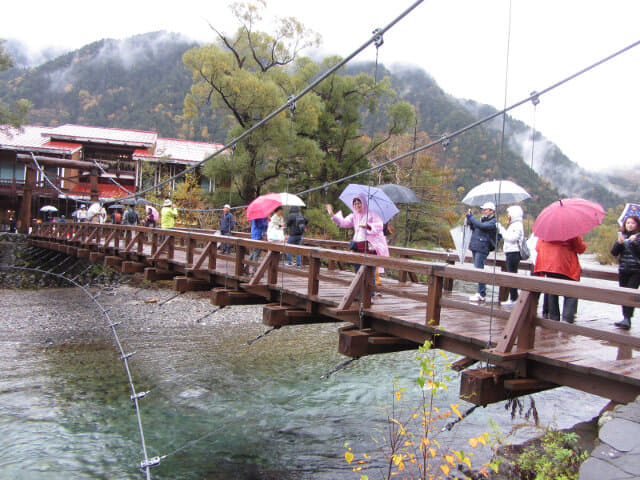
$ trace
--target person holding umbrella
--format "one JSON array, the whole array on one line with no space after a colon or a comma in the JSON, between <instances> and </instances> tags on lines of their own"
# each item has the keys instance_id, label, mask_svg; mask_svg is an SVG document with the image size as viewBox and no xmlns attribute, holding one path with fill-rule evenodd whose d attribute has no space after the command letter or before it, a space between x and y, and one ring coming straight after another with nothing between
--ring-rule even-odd
<instances>
[{"instance_id":1,"label":"person holding umbrella","mask_svg":"<svg viewBox=\"0 0 640 480\"><path fill-rule=\"evenodd\" d=\"M482 216L479 220L474 217L470 208L466 216L466 220L472 231L469 247L472 253L475 268L483 269L490 251L495 250L497 239L497 220L495 215L496 207L493 202L486 202L481 205ZM475 302L484 302L486 299L486 284L481 281L478 285L476 294L469 297L469 300Z\"/></svg>"},{"instance_id":2,"label":"person holding umbrella","mask_svg":"<svg viewBox=\"0 0 640 480\"><path fill-rule=\"evenodd\" d=\"M380 215L368 208L367 197L366 193L361 193L352 199L352 213L344 217L341 210L336 214L330 204L326 204L326 209L334 223L342 228L354 228L354 233L350 248L356 252L389 257L389 251L386 239L383 233L384 223ZM355 267L356 273L359 269L360 265L356 263ZM383 274L384 269L380 267L379 270ZM373 280L375 286L375 276Z\"/></svg>"},{"instance_id":3,"label":"person holding umbrella","mask_svg":"<svg viewBox=\"0 0 640 480\"><path fill-rule=\"evenodd\" d=\"M612 256L619 256L619 286L637 289L640 284L640 217L635 215L631 215L625 218L622 226L618 234L618 237L611 250ZM634 311L634 307L626 306L622 306L623 320L614 323L615 326L626 330L631 328L631 321Z\"/></svg>"}]
</instances>

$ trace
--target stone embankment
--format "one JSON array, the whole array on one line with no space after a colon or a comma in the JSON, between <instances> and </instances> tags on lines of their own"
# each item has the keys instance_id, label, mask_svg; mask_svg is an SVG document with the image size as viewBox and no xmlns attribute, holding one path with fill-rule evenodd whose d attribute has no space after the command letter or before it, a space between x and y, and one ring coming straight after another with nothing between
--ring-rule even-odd
<instances>
[{"instance_id":1,"label":"stone embankment","mask_svg":"<svg viewBox=\"0 0 640 480\"><path fill-rule=\"evenodd\" d=\"M587 460L581 466L579 480L623 480L640 479L640 395L634 402L624 405L620 405L602 415L599 420L598 443Z\"/></svg>"}]
</instances>

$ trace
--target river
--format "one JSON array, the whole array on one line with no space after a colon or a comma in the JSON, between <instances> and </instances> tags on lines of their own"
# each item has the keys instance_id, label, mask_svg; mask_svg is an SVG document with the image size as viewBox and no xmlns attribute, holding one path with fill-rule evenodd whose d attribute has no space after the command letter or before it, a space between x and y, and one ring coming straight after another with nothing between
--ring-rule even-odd
<instances>
[{"instance_id":1,"label":"river","mask_svg":"<svg viewBox=\"0 0 640 480\"><path fill-rule=\"evenodd\" d=\"M182 295L164 304L175 292L122 286L104 292L98 300L110 309L110 320L123 322L117 328L126 352L136 352L129 361L137 391L151 391L140 403L142 423L149 456L167 456L150 472L153 479L327 480L360 478L344 461L345 441L357 452L374 452L385 423L386 409L391 403L395 378L406 386L409 398L418 390L412 386L418 371L415 351L363 357L324 379L320 378L346 359L337 353L337 324L283 327L247 346L247 342L265 331L259 306L229 307L217 312L207 299L193 294ZM138 466L143 457L137 422L122 361L104 317L78 289L53 289L34 291L0 290L3 315L0 325L0 478L17 480L134 479L145 478ZM561 388L533 395L542 422L564 428L596 416L607 400L567 388ZM514 419L501 403L476 410L450 431L438 434L442 444L470 450L466 439L489 430L490 418L504 434L523 419ZM436 400L442 408L456 402L462 412L470 406L457 398L458 376L453 374L448 390ZM603 314L618 319L617 307L597 306ZM519 442L533 434L525 428L511 439ZM580 308L593 312L593 306L582 302ZM487 450L478 459L489 458Z\"/></svg>"}]
</instances>

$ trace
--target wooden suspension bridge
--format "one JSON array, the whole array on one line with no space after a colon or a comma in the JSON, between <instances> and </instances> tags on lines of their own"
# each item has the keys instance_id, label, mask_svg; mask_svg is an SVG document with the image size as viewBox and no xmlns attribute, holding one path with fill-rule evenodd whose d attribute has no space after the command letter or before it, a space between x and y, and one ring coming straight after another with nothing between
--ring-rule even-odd
<instances>
[{"instance_id":1,"label":"wooden suspension bridge","mask_svg":"<svg viewBox=\"0 0 640 480\"><path fill-rule=\"evenodd\" d=\"M142 272L148 281L172 279L176 291L210 290L213 305L264 304L263 322L271 327L322 322L347 322L339 328L339 353L352 357L417 348L429 339L435 347L463 356L452 367L461 373L460 397L475 404L482 405L563 385L604 397L618 403L632 402L640 393L640 358L632 354L640 348L640 337L632 331L615 330L611 319L591 318L582 313L576 325L538 317L538 300L543 292L597 302L640 307L640 291L618 287L616 283L595 282L591 279L617 281L617 270L610 268L584 269L581 283L504 272L504 261L488 259L489 268L481 271L467 264L455 264L458 255L390 246L391 258L348 252L346 242L306 238L301 246L252 240L241 234L230 237L203 230L167 230L107 224L76 223L36 224L28 240L31 245L119 268L125 273ZM455 282L484 282L500 288L494 303L469 303L467 294L453 288ZM382 296L371 297L374 267L383 267L394 274L384 276L374 290ZM498 300L505 300L509 287L522 290L516 305L503 308ZM304 257L302 268L287 266L282 260L284 252ZM264 252L259 262L250 262L247 254L256 247ZM224 254L217 248L220 242L234 245L233 253ZM365 266L356 273L342 267L353 262ZM522 262L521 269L531 268L530 264Z\"/></svg>"}]
</instances>

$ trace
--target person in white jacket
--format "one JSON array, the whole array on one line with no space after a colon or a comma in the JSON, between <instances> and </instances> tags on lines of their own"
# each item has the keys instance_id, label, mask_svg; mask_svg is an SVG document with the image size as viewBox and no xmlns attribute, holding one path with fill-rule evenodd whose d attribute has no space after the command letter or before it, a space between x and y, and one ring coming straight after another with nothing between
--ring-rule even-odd
<instances>
[{"instance_id":1,"label":"person in white jacket","mask_svg":"<svg viewBox=\"0 0 640 480\"><path fill-rule=\"evenodd\" d=\"M523 221L523 209L519 206L515 205L507 208L508 218L509 223L507 228L498 223L498 230L504 240L503 250L506 257L506 272L517 273L519 264L521 259L520 252L520 243L526 241L524 233ZM518 290L515 288L510 288L509 294L509 298L500 304L507 306L515 304L518 297Z\"/></svg>"}]
</instances>

